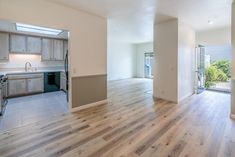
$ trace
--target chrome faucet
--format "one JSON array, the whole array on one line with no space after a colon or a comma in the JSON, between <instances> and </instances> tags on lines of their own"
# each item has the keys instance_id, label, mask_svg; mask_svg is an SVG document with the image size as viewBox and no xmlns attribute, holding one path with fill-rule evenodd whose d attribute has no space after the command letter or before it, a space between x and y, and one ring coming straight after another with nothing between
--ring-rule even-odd
<instances>
[{"instance_id":1,"label":"chrome faucet","mask_svg":"<svg viewBox=\"0 0 235 157\"><path fill-rule=\"evenodd\" d=\"M25 71L28 72L29 70L30 68L31 70L32 66L30 62L26 62L25 65ZM28 66L29 64L29 68Z\"/></svg>"}]
</instances>

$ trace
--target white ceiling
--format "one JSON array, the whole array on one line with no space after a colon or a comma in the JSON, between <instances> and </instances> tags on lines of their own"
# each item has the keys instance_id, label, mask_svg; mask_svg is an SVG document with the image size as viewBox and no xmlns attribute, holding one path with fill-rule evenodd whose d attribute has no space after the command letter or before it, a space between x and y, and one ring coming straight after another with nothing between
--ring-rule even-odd
<instances>
[{"instance_id":1,"label":"white ceiling","mask_svg":"<svg viewBox=\"0 0 235 157\"><path fill-rule=\"evenodd\" d=\"M154 21L158 22L169 19L169 18L176 17L183 22L189 25L197 31L201 31L210 29L214 29L224 27L229 27L231 22L230 20L231 16L231 8L232 0L49 0L51 1L71 7L77 9L82 10L104 17L108 18L108 26L109 32L112 38L115 37L116 40L120 40L135 43L153 41L153 27ZM208 20L214 20L214 25L208 25Z\"/></svg>"}]
</instances>

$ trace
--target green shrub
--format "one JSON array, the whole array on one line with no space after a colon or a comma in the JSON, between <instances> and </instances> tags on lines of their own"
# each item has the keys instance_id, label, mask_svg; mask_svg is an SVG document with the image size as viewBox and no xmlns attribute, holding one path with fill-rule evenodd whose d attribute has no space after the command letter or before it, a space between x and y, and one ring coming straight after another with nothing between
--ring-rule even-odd
<instances>
[{"instance_id":1,"label":"green shrub","mask_svg":"<svg viewBox=\"0 0 235 157\"><path fill-rule=\"evenodd\" d=\"M223 82L228 81L229 77L225 74L223 70L219 69L218 66L213 65L209 67L205 70L205 77L206 75L205 83L205 87L208 88L214 85L215 85L216 82L221 82L221 81Z\"/></svg>"},{"instance_id":2,"label":"green shrub","mask_svg":"<svg viewBox=\"0 0 235 157\"><path fill-rule=\"evenodd\" d=\"M212 63L212 66L214 66L218 69L222 70L227 77L230 78L231 78L231 62L227 60L223 60L219 61L216 61Z\"/></svg>"},{"instance_id":3,"label":"green shrub","mask_svg":"<svg viewBox=\"0 0 235 157\"><path fill-rule=\"evenodd\" d=\"M205 70L206 80L207 81L213 82L217 80L218 73L218 69L214 66L211 66L209 67Z\"/></svg>"},{"instance_id":4,"label":"green shrub","mask_svg":"<svg viewBox=\"0 0 235 157\"><path fill-rule=\"evenodd\" d=\"M208 88L215 85L215 82L207 81L205 83L205 87Z\"/></svg>"},{"instance_id":5,"label":"green shrub","mask_svg":"<svg viewBox=\"0 0 235 157\"><path fill-rule=\"evenodd\" d=\"M217 73L217 77L216 81L219 81L224 82L228 81L228 78L226 74L220 69L218 69Z\"/></svg>"}]
</instances>

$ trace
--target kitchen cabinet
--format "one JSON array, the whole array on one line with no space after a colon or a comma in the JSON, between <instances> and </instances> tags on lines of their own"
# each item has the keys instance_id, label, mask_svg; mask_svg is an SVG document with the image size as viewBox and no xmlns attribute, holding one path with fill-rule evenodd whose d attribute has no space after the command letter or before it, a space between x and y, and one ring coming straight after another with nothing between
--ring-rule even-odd
<instances>
[{"instance_id":1,"label":"kitchen cabinet","mask_svg":"<svg viewBox=\"0 0 235 157\"><path fill-rule=\"evenodd\" d=\"M41 38L37 37L33 37L29 36L27 38L27 53L38 54L40 54L42 50L42 43Z\"/></svg>"},{"instance_id":2,"label":"kitchen cabinet","mask_svg":"<svg viewBox=\"0 0 235 157\"><path fill-rule=\"evenodd\" d=\"M27 92L26 87L26 79L18 79L14 80L8 80L8 96L21 95L26 93Z\"/></svg>"},{"instance_id":3,"label":"kitchen cabinet","mask_svg":"<svg viewBox=\"0 0 235 157\"><path fill-rule=\"evenodd\" d=\"M30 93L43 92L43 78L41 77L37 78L35 78L27 79L27 92Z\"/></svg>"},{"instance_id":4,"label":"kitchen cabinet","mask_svg":"<svg viewBox=\"0 0 235 157\"><path fill-rule=\"evenodd\" d=\"M64 59L64 53L63 40L60 40L54 39L53 44L54 47L52 48L54 48L53 51L54 52L53 55L54 53L53 60L59 61L63 61Z\"/></svg>"},{"instance_id":5,"label":"kitchen cabinet","mask_svg":"<svg viewBox=\"0 0 235 157\"><path fill-rule=\"evenodd\" d=\"M57 39L51 39L43 38L42 41L42 61L63 61L64 59L64 53L63 40Z\"/></svg>"},{"instance_id":6,"label":"kitchen cabinet","mask_svg":"<svg viewBox=\"0 0 235 157\"><path fill-rule=\"evenodd\" d=\"M10 37L10 51L13 53L26 53L26 36L21 35L11 34Z\"/></svg>"},{"instance_id":7,"label":"kitchen cabinet","mask_svg":"<svg viewBox=\"0 0 235 157\"><path fill-rule=\"evenodd\" d=\"M20 95L27 95L29 94L43 92L44 88L43 73L39 73L33 74L33 73L31 74L14 74L8 75L8 97L12 97Z\"/></svg>"},{"instance_id":8,"label":"kitchen cabinet","mask_svg":"<svg viewBox=\"0 0 235 157\"><path fill-rule=\"evenodd\" d=\"M42 41L42 61L49 61L53 59L53 39L49 39L43 38Z\"/></svg>"},{"instance_id":9,"label":"kitchen cabinet","mask_svg":"<svg viewBox=\"0 0 235 157\"><path fill-rule=\"evenodd\" d=\"M65 72L61 72L60 75L60 89L64 91L68 91L66 89L66 77Z\"/></svg>"},{"instance_id":10,"label":"kitchen cabinet","mask_svg":"<svg viewBox=\"0 0 235 157\"><path fill-rule=\"evenodd\" d=\"M9 59L9 34L7 33L0 33L0 44L1 42L0 49L0 61L8 61Z\"/></svg>"}]
</instances>

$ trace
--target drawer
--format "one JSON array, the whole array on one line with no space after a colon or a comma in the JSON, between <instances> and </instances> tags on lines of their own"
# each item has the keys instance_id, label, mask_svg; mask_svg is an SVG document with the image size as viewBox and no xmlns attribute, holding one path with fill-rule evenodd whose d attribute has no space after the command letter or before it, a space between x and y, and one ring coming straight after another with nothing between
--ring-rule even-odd
<instances>
[{"instance_id":1,"label":"drawer","mask_svg":"<svg viewBox=\"0 0 235 157\"><path fill-rule=\"evenodd\" d=\"M13 80L18 79L23 79L38 78L43 78L43 73L39 73L35 74L16 74L12 75L14 74L10 75L12 74L7 75L9 80L11 80L15 79Z\"/></svg>"}]
</instances>

